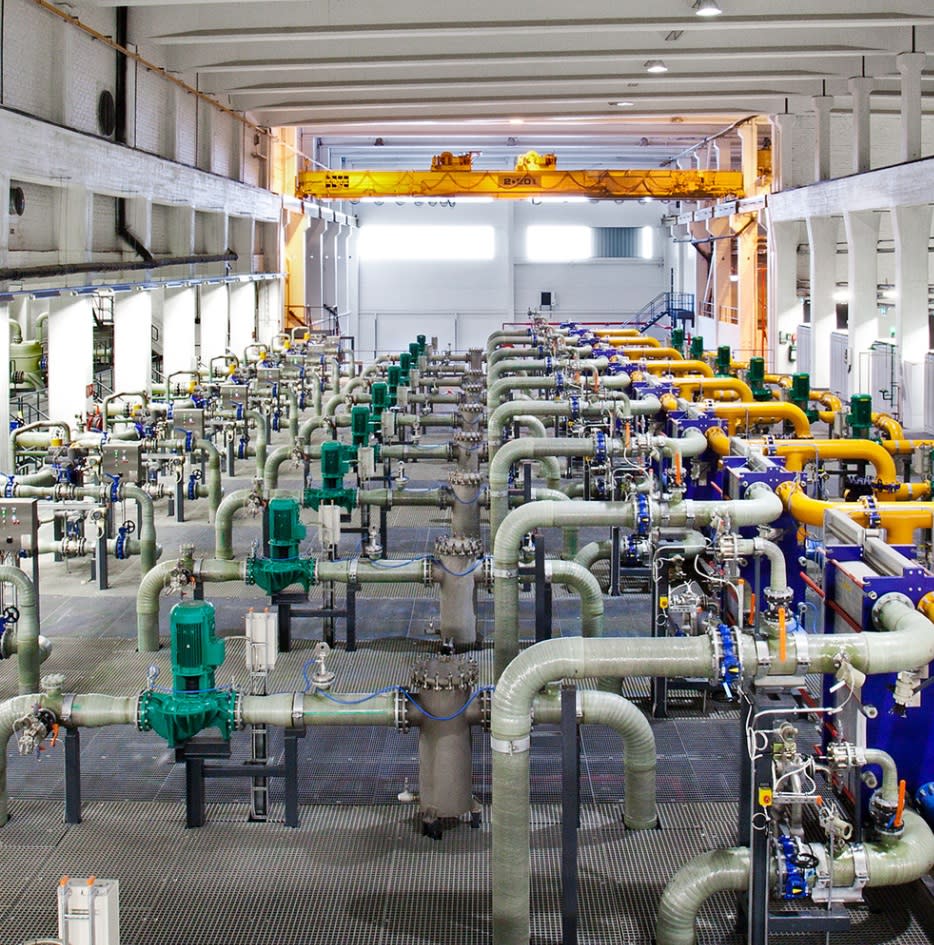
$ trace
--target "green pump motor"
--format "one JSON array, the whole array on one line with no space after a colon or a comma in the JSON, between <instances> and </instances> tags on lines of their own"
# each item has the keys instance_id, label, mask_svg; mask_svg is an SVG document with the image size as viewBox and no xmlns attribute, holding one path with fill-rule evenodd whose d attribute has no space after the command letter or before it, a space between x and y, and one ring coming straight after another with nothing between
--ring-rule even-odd
<instances>
[{"instance_id":1,"label":"green pump motor","mask_svg":"<svg viewBox=\"0 0 934 945\"><path fill-rule=\"evenodd\" d=\"M672 328L670 335L670 345L682 355L684 354L684 349L685 333L683 328Z\"/></svg>"},{"instance_id":2,"label":"green pump motor","mask_svg":"<svg viewBox=\"0 0 934 945\"><path fill-rule=\"evenodd\" d=\"M300 520L298 503L290 498L272 498L268 504L269 541L270 557L276 559L294 558L299 556L299 545L306 535L307 528ZM327 456L330 469L334 470L333 450L325 451L327 447L342 445L330 440L322 446L321 464L323 473ZM330 488L338 488L342 483L342 473L338 472L337 485ZM329 480L325 475L325 486L327 489ZM337 470L342 464L339 459Z\"/></svg>"},{"instance_id":3,"label":"green pump motor","mask_svg":"<svg viewBox=\"0 0 934 945\"><path fill-rule=\"evenodd\" d=\"M389 386L384 382L380 381L372 384L370 392L371 396L371 401L370 406L372 417L372 421L378 425L381 421L382 412L390 406L389 399Z\"/></svg>"},{"instance_id":4,"label":"green pump motor","mask_svg":"<svg viewBox=\"0 0 934 945\"><path fill-rule=\"evenodd\" d=\"M412 356L410 352L406 351L401 353L399 357L400 379L401 386L408 386L410 382L410 374L412 362Z\"/></svg>"},{"instance_id":5,"label":"green pump motor","mask_svg":"<svg viewBox=\"0 0 934 945\"><path fill-rule=\"evenodd\" d=\"M765 376L765 362L763 357L752 357L749 361L749 365L746 376L746 381L752 391L755 401L768 401L772 399L772 393L770 389L765 386L764 378Z\"/></svg>"},{"instance_id":6,"label":"green pump motor","mask_svg":"<svg viewBox=\"0 0 934 945\"><path fill-rule=\"evenodd\" d=\"M692 336L690 347L690 358L694 360L702 360L704 353L704 340L702 336Z\"/></svg>"},{"instance_id":7,"label":"green pump motor","mask_svg":"<svg viewBox=\"0 0 934 945\"><path fill-rule=\"evenodd\" d=\"M851 438L858 439L868 439L872 423L872 397L868 394L857 393L850 397L850 411L848 417L848 422Z\"/></svg>"},{"instance_id":8,"label":"green pump motor","mask_svg":"<svg viewBox=\"0 0 934 945\"><path fill-rule=\"evenodd\" d=\"M229 739L235 724L237 694L231 689L216 689L215 672L225 659L225 642L215 636L215 617L213 604L203 601L186 600L175 605L170 614L171 653L173 676L173 689L169 692L149 688L140 693L138 714L140 731L155 731L165 739L170 747L177 747L207 728L217 728L224 739Z\"/></svg>"},{"instance_id":9,"label":"green pump motor","mask_svg":"<svg viewBox=\"0 0 934 945\"><path fill-rule=\"evenodd\" d=\"M368 446L370 431L370 411L368 407L364 405L355 405L351 410L351 435L353 447Z\"/></svg>"},{"instance_id":10,"label":"green pump motor","mask_svg":"<svg viewBox=\"0 0 934 945\"><path fill-rule=\"evenodd\" d=\"M419 349L419 355L424 355L426 351L427 344L427 340L425 334L419 334L416 339Z\"/></svg>"},{"instance_id":11,"label":"green pump motor","mask_svg":"<svg viewBox=\"0 0 934 945\"><path fill-rule=\"evenodd\" d=\"M391 406L395 406L397 399L397 391L401 381L401 368L397 365L391 365L388 369L387 373L389 404Z\"/></svg>"},{"instance_id":12,"label":"green pump motor","mask_svg":"<svg viewBox=\"0 0 934 945\"><path fill-rule=\"evenodd\" d=\"M731 376L731 359L732 361L731 349L729 345L720 345L717 350L715 369L716 376Z\"/></svg>"},{"instance_id":13,"label":"green pump motor","mask_svg":"<svg viewBox=\"0 0 934 945\"><path fill-rule=\"evenodd\" d=\"M807 415L809 420L813 422L818 418L818 411L810 407L810 377L807 372L791 374L791 387L788 392L788 401L801 409Z\"/></svg>"}]
</instances>

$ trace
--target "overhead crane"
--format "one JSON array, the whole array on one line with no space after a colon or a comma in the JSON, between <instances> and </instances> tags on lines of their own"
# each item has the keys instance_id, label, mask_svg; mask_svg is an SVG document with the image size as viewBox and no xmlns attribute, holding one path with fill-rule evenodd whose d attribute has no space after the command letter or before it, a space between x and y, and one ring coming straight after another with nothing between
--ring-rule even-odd
<instances>
[{"instance_id":1,"label":"overhead crane","mask_svg":"<svg viewBox=\"0 0 934 945\"><path fill-rule=\"evenodd\" d=\"M472 167L472 154L455 155L447 151L435 156L429 171L316 170L299 172L296 190L299 197L329 200L359 199L365 197L418 197L442 199L472 196L490 196L502 199L519 199L546 196L582 196L594 199L712 199L743 195L743 177L740 171L661 169L593 170L558 170L556 155L532 152L520 156L513 170L475 171Z\"/></svg>"}]
</instances>

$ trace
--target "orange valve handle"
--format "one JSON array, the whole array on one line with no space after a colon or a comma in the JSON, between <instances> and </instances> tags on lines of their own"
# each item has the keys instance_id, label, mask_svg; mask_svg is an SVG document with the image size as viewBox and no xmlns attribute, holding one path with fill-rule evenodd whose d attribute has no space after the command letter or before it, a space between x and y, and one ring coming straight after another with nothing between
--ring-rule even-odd
<instances>
[{"instance_id":1,"label":"orange valve handle","mask_svg":"<svg viewBox=\"0 0 934 945\"><path fill-rule=\"evenodd\" d=\"M787 636L785 612L785 607L778 607L779 646L779 661L785 662L787 655Z\"/></svg>"},{"instance_id":2,"label":"orange valve handle","mask_svg":"<svg viewBox=\"0 0 934 945\"><path fill-rule=\"evenodd\" d=\"M682 484L682 460L680 452L674 450L673 455L674 476L676 484L680 487Z\"/></svg>"},{"instance_id":3,"label":"orange valve handle","mask_svg":"<svg viewBox=\"0 0 934 945\"><path fill-rule=\"evenodd\" d=\"M903 816L905 803L906 789L906 782L903 778L899 783L898 797L898 801L894 818L893 824L896 829L900 829L903 824Z\"/></svg>"},{"instance_id":4,"label":"orange valve handle","mask_svg":"<svg viewBox=\"0 0 934 945\"><path fill-rule=\"evenodd\" d=\"M750 625L754 624L756 612L756 596L754 592L751 592L750 597L750 603L748 615L748 621Z\"/></svg>"},{"instance_id":5,"label":"orange valve handle","mask_svg":"<svg viewBox=\"0 0 934 945\"><path fill-rule=\"evenodd\" d=\"M631 425L629 421L627 421L624 426L624 445L626 450L628 451L630 446L631 440Z\"/></svg>"}]
</instances>

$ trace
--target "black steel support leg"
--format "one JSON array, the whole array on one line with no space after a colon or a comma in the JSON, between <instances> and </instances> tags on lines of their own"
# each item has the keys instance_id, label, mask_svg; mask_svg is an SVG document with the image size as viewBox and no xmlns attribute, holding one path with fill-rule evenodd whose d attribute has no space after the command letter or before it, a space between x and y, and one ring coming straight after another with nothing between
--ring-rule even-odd
<instances>
[{"instance_id":1,"label":"black steel support leg","mask_svg":"<svg viewBox=\"0 0 934 945\"><path fill-rule=\"evenodd\" d=\"M186 828L199 828L205 824L205 794L204 759L196 757L185 757L186 792Z\"/></svg>"},{"instance_id":2,"label":"black steel support leg","mask_svg":"<svg viewBox=\"0 0 934 945\"><path fill-rule=\"evenodd\" d=\"M345 602L346 610L346 652L354 652L356 648L356 585L349 583L346 587L346 598Z\"/></svg>"},{"instance_id":3,"label":"black steel support leg","mask_svg":"<svg viewBox=\"0 0 934 945\"><path fill-rule=\"evenodd\" d=\"M284 733L285 800L285 825L296 829L299 825L298 804L298 784L297 775L298 769L297 750L298 738L304 735L303 731L286 729Z\"/></svg>"},{"instance_id":4,"label":"black steel support leg","mask_svg":"<svg viewBox=\"0 0 934 945\"><path fill-rule=\"evenodd\" d=\"M551 621L552 609L552 589L545 576L545 541L543 535L536 535L534 539L535 555L535 577L534 581L535 601L535 638L536 642L550 639L552 635L552 625Z\"/></svg>"},{"instance_id":5,"label":"black steel support leg","mask_svg":"<svg viewBox=\"0 0 934 945\"><path fill-rule=\"evenodd\" d=\"M278 644L280 652L289 652L291 649L291 605L285 601L278 603Z\"/></svg>"},{"instance_id":6,"label":"black steel support leg","mask_svg":"<svg viewBox=\"0 0 934 945\"><path fill-rule=\"evenodd\" d=\"M80 759L80 736L78 728L70 728L65 731L64 742L64 757L65 761L64 782L64 822L68 824L81 824L81 782Z\"/></svg>"},{"instance_id":7,"label":"black steel support leg","mask_svg":"<svg viewBox=\"0 0 934 945\"><path fill-rule=\"evenodd\" d=\"M613 527L611 530L611 542L610 573L609 596L615 597L620 596L620 568L621 564L620 545L620 537L621 531L619 527Z\"/></svg>"},{"instance_id":8,"label":"black steel support leg","mask_svg":"<svg viewBox=\"0 0 934 945\"><path fill-rule=\"evenodd\" d=\"M577 860L578 846L577 831L579 819L579 757L577 715L577 691L574 686L561 689L562 779L562 945L577 945L578 909L578 867Z\"/></svg>"}]
</instances>

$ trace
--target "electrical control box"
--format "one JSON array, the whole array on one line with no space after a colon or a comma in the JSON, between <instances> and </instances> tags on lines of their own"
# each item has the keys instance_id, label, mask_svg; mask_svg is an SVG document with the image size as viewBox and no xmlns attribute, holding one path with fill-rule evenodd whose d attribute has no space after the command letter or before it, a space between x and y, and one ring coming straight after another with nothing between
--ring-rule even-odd
<instances>
[{"instance_id":1,"label":"electrical control box","mask_svg":"<svg viewBox=\"0 0 934 945\"><path fill-rule=\"evenodd\" d=\"M144 481L146 477L143 462L143 443L136 441L112 441L101 445L101 473L103 478L110 476L119 476L122 482L138 483Z\"/></svg>"},{"instance_id":2,"label":"electrical control box","mask_svg":"<svg viewBox=\"0 0 934 945\"><path fill-rule=\"evenodd\" d=\"M119 896L119 881L114 879L99 879L92 876L87 878L62 878L58 891L58 937L64 945L120 945Z\"/></svg>"},{"instance_id":3,"label":"electrical control box","mask_svg":"<svg viewBox=\"0 0 934 945\"><path fill-rule=\"evenodd\" d=\"M271 670L275 668L278 654L278 613L269 611L257 612L251 610L245 615L246 655L246 667L251 672Z\"/></svg>"},{"instance_id":4,"label":"electrical control box","mask_svg":"<svg viewBox=\"0 0 934 945\"><path fill-rule=\"evenodd\" d=\"M185 439L190 432L193 440L204 439L205 429L204 411L199 408L176 408L173 413L172 426L174 438Z\"/></svg>"},{"instance_id":5,"label":"electrical control box","mask_svg":"<svg viewBox=\"0 0 934 945\"><path fill-rule=\"evenodd\" d=\"M245 385L231 384L222 384L219 389L219 393L222 407L229 409L238 405L246 405L247 389Z\"/></svg>"},{"instance_id":6,"label":"electrical control box","mask_svg":"<svg viewBox=\"0 0 934 945\"><path fill-rule=\"evenodd\" d=\"M31 554L38 546L38 503L36 499L17 499L0 499L0 555L20 557L22 553Z\"/></svg>"}]
</instances>

